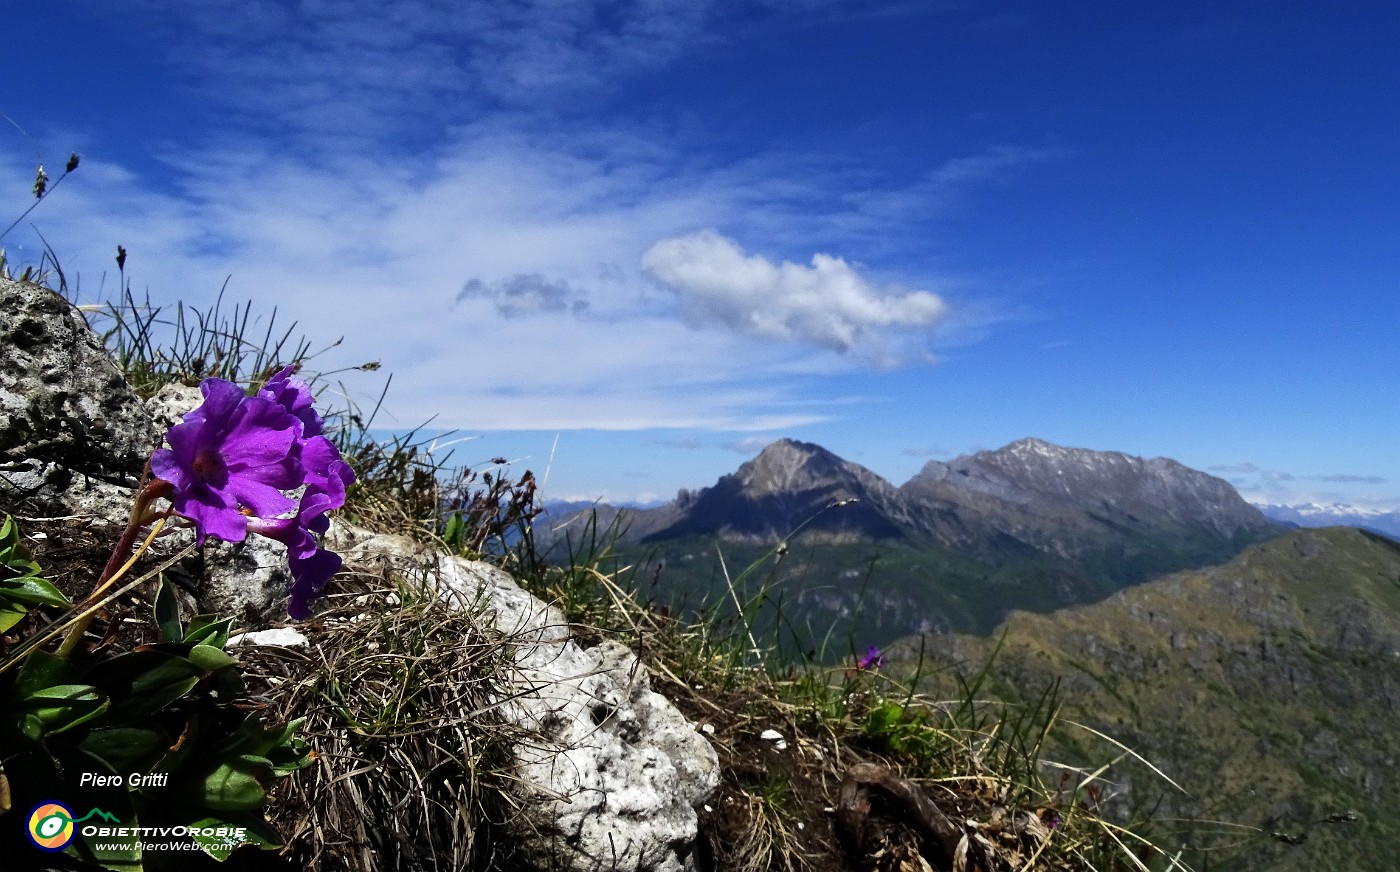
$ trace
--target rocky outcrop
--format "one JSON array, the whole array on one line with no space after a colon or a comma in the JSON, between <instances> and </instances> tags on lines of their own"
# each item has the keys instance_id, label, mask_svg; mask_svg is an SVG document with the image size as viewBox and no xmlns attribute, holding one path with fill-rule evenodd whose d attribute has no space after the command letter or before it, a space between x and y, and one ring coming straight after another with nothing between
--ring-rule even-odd
<instances>
[{"instance_id":1,"label":"rocky outcrop","mask_svg":"<svg viewBox=\"0 0 1400 872\"><path fill-rule=\"evenodd\" d=\"M683 497L668 524L647 537L650 542L681 536L718 534L726 538L768 542L788 538L800 529L804 537L833 541L898 539L907 535L909 514L897 490L869 469L844 460L818 445L785 439L776 441L733 473L720 478L713 486ZM644 512L639 519L640 530L652 527Z\"/></svg>"},{"instance_id":2,"label":"rocky outcrop","mask_svg":"<svg viewBox=\"0 0 1400 872\"><path fill-rule=\"evenodd\" d=\"M1004 550L1003 536L1053 558L1073 560L1097 551L1129 559L1154 550L1162 552L1161 569L1170 569L1172 551L1197 552L1206 559L1226 559L1245 545L1283 531L1240 497L1228 482L1165 458L1144 459L1119 452L1067 448L1036 439L1023 439L995 451L986 451L944 462L932 461L899 490L919 513L927 530L946 544L976 552Z\"/></svg>"},{"instance_id":3,"label":"rocky outcrop","mask_svg":"<svg viewBox=\"0 0 1400 872\"><path fill-rule=\"evenodd\" d=\"M13 506L26 501L36 505L68 503L85 498L113 509L121 494L113 486L133 485L160 438L141 399L133 392L82 315L72 304L55 292L33 284L0 278L0 415L0 500Z\"/></svg>"},{"instance_id":4,"label":"rocky outcrop","mask_svg":"<svg viewBox=\"0 0 1400 872\"><path fill-rule=\"evenodd\" d=\"M515 669L499 678L500 708L529 738L514 749L520 813L510 824L522 858L541 870L675 872L695 869L696 811L718 784L718 760L712 747L668 700L651 689L646 668L625 646L610 642L587 650L577 645L562 614L522 589L508 574L488 564L456 558L403 540L336 524L328 542L350 565L437 579L442 597L490 621L512 646ZM59 295L36 286L0 280L0 336L7 353L0 363L0 512L31 503L70 514L108 519L114 529L125 520L141 470L163 431L201 400L198 389L171 385L146 404L133 393L79 313ZM200 610L232 615L244 626L256 627L284 612L287 578L284 545L252 535L239 544L210 542L186 570L196 577ZM162 538L159 547L169 551L187 544L192 533L181 530Z\"/></svg>"},{"instance_id":5,"label":"rocky outcrop","mask_svg":"<svg viewBox=\"0 0 1400 872\"><path fill-rule=\"evenodd\" d=\"M665 698L650 688L647 670L625 646L611 641L586 650L575 643L562 613L520 588L508 574L486 563L450 557L396 537L370 534L337 524L332 530L333 546L353 566L384 564L409 577L433 577L443 593L470 609L483 608L514 648L516 669L503 691L509 722L526 727L538 739L516 747L516 771L523 814L511 824L517 842L532 866L576 872L680 872L696 868L691 851L697 835L696 807L718 786L719 759L707 741Z\"/></svg>"}]
</instances>

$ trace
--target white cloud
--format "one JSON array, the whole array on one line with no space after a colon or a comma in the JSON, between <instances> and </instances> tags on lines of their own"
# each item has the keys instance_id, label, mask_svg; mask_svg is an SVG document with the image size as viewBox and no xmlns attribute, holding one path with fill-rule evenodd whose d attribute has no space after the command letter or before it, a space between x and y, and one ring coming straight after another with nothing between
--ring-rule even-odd
<instances>
[{"instance_id":1,"label":"white cloud","mask_svg":"<svg viewBox=\"0 0 1400 872\"><path fill-rule=\"evenodd\" d=\"M747 255L735 242L710 229L659 241L643 255L643 266L681 297L687 315L700 324L719 324L738 333L761 338L803 342L884 363L898 362L890 352L892 333L901 328L929 328L945 314L948 306L935 294L894 285L877 285L863 276L845 260L825 253L813 254L810 267L788 262L776 263L760 255Z\"/></svg>"}]
</instances>

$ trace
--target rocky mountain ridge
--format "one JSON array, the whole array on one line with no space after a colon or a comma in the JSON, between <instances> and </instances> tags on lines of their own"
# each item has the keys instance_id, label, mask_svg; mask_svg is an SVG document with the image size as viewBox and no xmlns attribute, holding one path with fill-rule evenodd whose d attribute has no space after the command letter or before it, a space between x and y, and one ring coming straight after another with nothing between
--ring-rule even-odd
<instances>
[{"instance_id":1,"label":"rocky mountain ridge","mask_svg":"<svg viewBox=\"0 0 1400 872\"><path fill-rule=\"evenodd\" d=\"M949 548L987 552L1006 549L1012 542L1054 556L1069 557L1086 549L1105 547L1126 536L1170 532L1230 542L1274 534L1284 530L1242 499L1228 482L1165 458L1144 459L1118 452L1068 448L1029 437L994 451L983 451L946 462L932 461L904 485L896 487L877 474L818 445L789 439L775 441L738 469L699 491L683 491L668 506L631 511L638 536L652 542L694 533L775 541L797 534L817 538L927 539Z\"/></svg>"},{"instance_id":2,"label":"rocky mountain ridge","mask_svg":"<svg viewBox=\"0 0 1400 872\"><path fill-rule=\"evenodd\" d=\"M1243 500L1227 482L1166 459L1062 447L1037 439L1024 439L999 449L929 464L902 487L813 443L781 438L708 488L680 492L672 503L648 509L595 508L600 526L624 514L622 544L631 547L649 577L668 579L665 589L703 599L724 583L725 566L715 566L717 549L727 553L727 566L744 566L781 542L793 552L782 572L788 607L813 628L845 620L852 632L872 642L921 629L988 631L1011 609L1042 611L1095 600L1163 573L1226 561L1245 547L1286 530Z\"/></svg>"}]
</instances>

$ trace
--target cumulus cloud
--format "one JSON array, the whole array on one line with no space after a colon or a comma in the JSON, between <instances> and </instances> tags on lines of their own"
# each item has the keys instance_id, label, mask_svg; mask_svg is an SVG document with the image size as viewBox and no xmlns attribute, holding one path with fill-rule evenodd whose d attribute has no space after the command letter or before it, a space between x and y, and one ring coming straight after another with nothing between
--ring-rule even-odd
<instances>
[{"instance_id":1,"label":"cumulus cloud","mask_svg":"<svg viewBox=\"0 0 1400 872\"><path fill-rule=\"evenodd\" d=\"M935 294L891 284L877 285L840 257L816 252L808 266L788 262L776 263L761 255L747 255L737 243L711 229L661 240L643 255L643 268L680 297L685 314L696 323L721 326L747 336L805 343L893 365L900 359L891 349L899 331L931 327L946 313L947 305Z\"/></svg>"}]
</instances>

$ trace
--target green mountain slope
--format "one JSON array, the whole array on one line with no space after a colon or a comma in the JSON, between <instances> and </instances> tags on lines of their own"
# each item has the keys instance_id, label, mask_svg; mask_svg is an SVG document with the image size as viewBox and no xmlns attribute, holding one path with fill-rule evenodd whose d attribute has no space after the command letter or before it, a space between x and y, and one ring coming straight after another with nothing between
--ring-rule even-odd
<instances>
[{"instance_id":1,"label":"green mountain slope","mask_svg":"<svg viewBox=\"0 0 1400 872\"><path fill-rule=\"evenodd\" d=\"M1059 678L1065 717L1110 734L1154 762L1193 795L1177 794L1142 767L1125 766L1114 804L1155 808L1154 817L1201 817L1248 825L1213 839L1196 832L1190 843L1240 842L1233 858L1196 856L1195 868L1269 870L1394 870L1400 853L1400 564L1400 543L1348 527L1296 531L1247 549L1226 565L1176 574L1126 590L1098 603L1047 614L1014 613L1006 622L987 691L1007 696L1038 694ZM937 658L949 655L974 672L990 655L996 639L965 637L925 639ZM1067 761L1102 760L1104 747L1087 748L1099 740L1082 731L1086 746L1054 749ZM1320 823L1333 813L1357 812L1358 821L1344 825ZM1302 845L1290 845L1270 833L1307 837ZM907 657L912 642L899 647Z\"/></svg>"}]
</instances>

